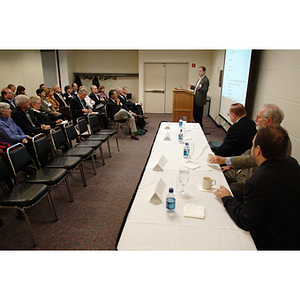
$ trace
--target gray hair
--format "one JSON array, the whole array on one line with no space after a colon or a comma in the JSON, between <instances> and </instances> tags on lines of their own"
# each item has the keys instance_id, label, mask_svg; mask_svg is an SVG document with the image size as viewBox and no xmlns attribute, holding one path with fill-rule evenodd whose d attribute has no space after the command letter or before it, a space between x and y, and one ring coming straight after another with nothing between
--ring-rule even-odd
<instances>
[{"instance_id":1,"label":"gray hair","mask_svg":"<svg viewBox=\"0 0 300 300\"><path fill-rule=\"evenodd\" d=\"M91 92L94 88L98 88L97 87L96 85L91 85L91 88L90 86Z\"/></svg>"},{"instance_id":2,"label":"gray hair","mask_svg":"<svg viewBox=\"0 0 300 300\"><path fill-rule=\"evenodd\" d=\"M8 103L4 102L0 102L0 111L3 111L11 107L10 106Z\"/></svg>"},{"instance_id":3,"label":"gray hair","mask_svg":"<svg viewBox=\"0 0 300 300\"><path fill-rule=\"evenodd\" d=\"M40 97L36 96L32 95L34 96L30 96L29 101L31 103L37 103L35 102L40 101Z\"/></svg>"},{"instance_id":4,"label":"gray hair","mask_svg":"<svg viewBox=\"0 0 300 300\"><path fill-rule=\"evenodd\" d=\"M52 88L55 93L56 87L59 87L59 84L54 84L52 87Z\"/></svg>"},{"instance_id":5,"label":"gray hair","mask_svg":"<svg viewBox=\"0 0 300 300\"><path fill-rule=\"evenodd\" d=\"M21 95L17 95L15 98L15 104L16 106L20 106L20 104L25 103L25 101L29 99L28 96L20 94Z\"/></svg>"},{"instance_id":6,"label":"gray hair","mask_svg":"<svg viewBox=\"0 0 300 300\"><path fill-rule=\"evenodd\" d=\"M86 93L87 93L87 88L85 86L81 86L78 92L79 94Z\"/></svg>"},{"instance_id":7,"label":"gray hair","mask_svg":"<svg viewBox=\"0 0 300 300\"><path fill-rule=\"evenodd\" d=\"M263 107L261 108L266 108L265 112L264 117L268 118L272 118L273 122L273 124L278 125L280 125L284 118L284 114L283 112L277 105L273 104L265 104L261 106Z\"/></svg>"}]
</instances>

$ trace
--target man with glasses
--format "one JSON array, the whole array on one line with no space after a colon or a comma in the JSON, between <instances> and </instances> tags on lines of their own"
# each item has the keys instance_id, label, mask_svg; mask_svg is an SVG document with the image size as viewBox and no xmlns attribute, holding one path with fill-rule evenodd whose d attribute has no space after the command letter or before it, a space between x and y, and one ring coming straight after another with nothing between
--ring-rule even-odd
<instances>
[{"instance_id":1,"label":"man with glasses","mask_svg":"<svg viewBox=\"0 0 300 300\"><path fill-rule=\"evenodd\" d=\"M252 159L251 154L251 148L239 156L223 157L219 156L215 156L210 159L211 163L226 165L222 167L223 172L233 194L237 199L243 199L243 190L245 182L256 172L257 168L256 162ZM257 130L271 125L280 126L280 125L284 118L284 114L280 108L274 104L264 104L259 110L255 120ZM289 139L286 155L291 156L291 143Z\"/></svg>"}]
</instances>

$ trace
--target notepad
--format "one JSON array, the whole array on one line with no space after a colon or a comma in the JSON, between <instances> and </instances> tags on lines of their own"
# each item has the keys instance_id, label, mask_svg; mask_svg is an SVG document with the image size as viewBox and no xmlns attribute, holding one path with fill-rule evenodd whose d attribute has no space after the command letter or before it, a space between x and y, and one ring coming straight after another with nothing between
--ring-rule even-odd
<instances>
[{"instance_id":1,"label":"notepad","mask_svg":"<svg viewBox=\"0 0 300 300\"><path fill-rule=\"evenodd\" d=\"M184 217L195 218L202 219L206 218L205 217L204 207L192 205L190 204L185 204L184 209Z\"/></svg>"}]
</instances>

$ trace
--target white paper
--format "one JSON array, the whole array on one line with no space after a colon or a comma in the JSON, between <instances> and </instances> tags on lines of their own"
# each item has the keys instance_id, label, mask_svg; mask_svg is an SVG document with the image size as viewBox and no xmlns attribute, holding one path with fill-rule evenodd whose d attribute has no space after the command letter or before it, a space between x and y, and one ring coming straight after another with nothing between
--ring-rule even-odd
<instances>
[{"instance_id":1,"label":"white paper","mask_svg":"<svg viewBox=\"0 0 300 300\"><path fill-rule=\"evenodd\" d=\"M156 165L154 166L153 170L156 171L163 171L165 166L167 162L167 160L165 156L163 154L160 159Z\"/></svg>"},{"instance_id":2,"label":"white paper","mask_svg":"<svg viewBox=\"0 0 300 300\"><path fill-rule=\"evenodd\" d=\"M160 178L156 184L154 190L153 194L150 200L151 203L157 205L162 203L163 196L164 190L166 186L165 182Z\"/></svg>"},{"instance_id":3,"label":"white paper","mask_svg":"<svg viewBox=\"0 0 300 300\"><path fill-rule=\"evenodd\" d=\"M168 123L165 127L165 129L170 129L170 125Z\"/></svg>"},{"instance_id":4,"label":"white paper","mask_svg":"<svg viewBox=\"0 0 300 300\"><path fill-rule=\"evenodd\" d=\"M201 166L190 162L188 163L187 163L183 166L185 167L193 170L198 168Z\"/></svg>"},{"instance_id":5,"label":"white paper","mask_svg":"<svg viewBox=\"0 0 300 300\"><path fill-rule=\"evenodd\" d=\"M197 218L202 219L206 218L205 217L204 207L192 205L190 204L185 204L184 209L184 217Z\"/></svg>"}]
</instances>

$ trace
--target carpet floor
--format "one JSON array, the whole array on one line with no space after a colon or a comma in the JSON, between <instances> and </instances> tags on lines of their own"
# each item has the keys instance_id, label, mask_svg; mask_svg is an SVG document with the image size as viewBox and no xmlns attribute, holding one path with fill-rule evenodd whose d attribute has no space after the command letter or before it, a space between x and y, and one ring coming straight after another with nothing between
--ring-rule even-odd
<instances>
[{"instance_id":1,"label":"carpet floor","mask_svg":"<svg viewBox=\"0 0 300 300\"><path fill-rule=\"evenodd\" d=\"M0 216L3 220L3 225L0 229L0 249L14 250L115 250L118 235L129 205L134 194L145 165L158 128L161 121L171 121L172 114L148 114L148 120L149 124L145 127L148 131L145 135L139 136L139 141L133 140L128 135L123 140L120 131L118 135L120 149L118 153L114 136L110 140L112 157L109 158L106 143L102 146L106 165L102 166L98 151L96 161L97 175L93 174L91 160L84 163L86 172L87 186L83 188L79 170L73 171L70 176L71 183L75 200L72 204L69 199L66 186L64 182L58 186L51 189L58 218L58 222L53 222L51 211L46 198L27 210L34 234L37 239L38 245L32 249L30 234L24 221L16 218L17 214L15 210L8 210L0 209ZM224 131L216 126L214 122L208 117L203 117L204 131L208 140L222 141L225 135Z\"/></svg>"}]
</instances>

